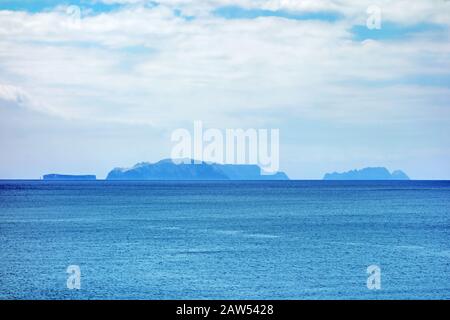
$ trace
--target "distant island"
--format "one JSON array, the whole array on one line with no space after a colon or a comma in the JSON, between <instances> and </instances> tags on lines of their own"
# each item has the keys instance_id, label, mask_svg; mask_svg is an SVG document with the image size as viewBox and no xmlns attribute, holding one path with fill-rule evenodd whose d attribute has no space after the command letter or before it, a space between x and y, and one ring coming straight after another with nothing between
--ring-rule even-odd
<instances>
[{"instance_id":1,"label":"distant island","mask_svg":"<svg viewBox=\"0 0 450 320\"><path fill-rule=\"evenodd\" d=\"M191 159L179 160L165 159L155 163L149 163L147 162L139 163L130 168L114 168L107 176L106 180L289 180L288 176L283 172L279 172L269 175L262 174L261 168L257 165L225 164L209 163L205 162L195 163Z\"/></svg>"},{"instance_id":2,"label":"distant island","mask_svg":"<svg viewBox=\"0 0 450 320\"><path fill-rule=\"evenodd\" d=\"M368 167L358 170L353 170L341 173L334 172L332 173L326 173L323 178L323 180L409 180L409 178L404 172L400 170L396 170L391 173L384 167Z\"/></svg>"},{"instance_id":3,"label":"distant island","mask_svg":"<svg viewBox=\"0 0 450 320\"><path fill-rule=\"evenodd\" d=\"M130 168L115 168L108 173L106 180L289 180L289 177L283 172L277 172L273 174L264 174L263 170L257 165L239 164L224 164L204 162L195 163L194 160L189 159L179 160L165 159L155 163L143 162L137 164ZM357 170L357 169L339 173L338 172L328 173L324 175L323 180L411 180L402 170L396 170L391 173L384 167L368 167ZM96 175L77 175L57 174L53 173L43 175L43 180L58 181L70 180L75 181L87 180L89 181L96 180Z\"/></svg>"},{"instance_id":4,"label":"distant island","mask_svg":"<svg viewBox=\"0 0 450 320\"><path fill-rule=\"evenodd\" d=\"M43 176L43 180L96 180L96 176L94 175L73 175L55 174L47 174Z\"/></svg>"}]
</instances>

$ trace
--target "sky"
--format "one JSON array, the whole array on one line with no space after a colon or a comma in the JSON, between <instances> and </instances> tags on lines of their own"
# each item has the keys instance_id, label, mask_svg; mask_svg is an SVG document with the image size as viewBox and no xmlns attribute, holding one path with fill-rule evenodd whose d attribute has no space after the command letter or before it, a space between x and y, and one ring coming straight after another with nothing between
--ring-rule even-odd
<instances>
[{"instance_id":1,"label":"sky","mask_svg":"<svg viewBox=\"0 0 450 320\"><path fill-rule=\"evenodd\" d=\"M102 179L113 167L128 167L143 161L155 162L169 157L172 148L171 133L178 128L193 130L194 121L201 120L205 128L277 128L280 134L280 169L294 179L321 179L326 172L341 171L372 166L384 166L391 170L401 169L414 179L450 179L450 1L440 0L208 0L171 0L151 1L129 0L74 0L64 1L0 0L0 179L36 179L47 173L95 174ZM374 5L380 14L380 29L367 28L367 20L372 17Z\"/></svg>"}]
</instances>

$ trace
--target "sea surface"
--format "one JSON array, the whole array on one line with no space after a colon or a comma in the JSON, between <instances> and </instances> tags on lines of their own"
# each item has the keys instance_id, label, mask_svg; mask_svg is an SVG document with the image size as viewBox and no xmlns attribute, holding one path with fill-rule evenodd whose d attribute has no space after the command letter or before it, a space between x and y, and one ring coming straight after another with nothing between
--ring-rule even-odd
<instances>
[{"instance_id":1,"label":"sea surface","mask_svg":"<svg viewBox=\"0 0 450 320\"><path fill-rule=\"evenodd\" d=\"M132 182L94 181L78 182L22 181L0 181L0 299L450 299L450 181L302 181L240 182ZM80 266L80 290L67 288L68 265ZM369 289L367 267L376 264L380 269L381 289Z\"/></svg>"}]
</instances>

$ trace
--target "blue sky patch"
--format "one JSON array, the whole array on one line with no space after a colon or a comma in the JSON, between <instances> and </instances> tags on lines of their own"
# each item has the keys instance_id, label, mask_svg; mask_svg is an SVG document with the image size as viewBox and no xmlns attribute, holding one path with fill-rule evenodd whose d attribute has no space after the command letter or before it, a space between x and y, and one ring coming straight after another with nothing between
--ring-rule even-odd
<instances>
[{"instance_id":1,"label":"blue sky patch","mask_svg":"<svg viewBox=\"0 0 450 320\"><path fill-rule=\"evenodd\" d=\"M441 32L446 30L445 26L435 24L427 23L421 23L413 25L407 26L402 25L389 22L386 22L381 24L381 29L370 29L365 25L360 25L352 27L351 31L356 41L363 41L368 39L377 40L398 40L405 39L417 34L428 32Z\"/></svg>"},{"instance_id":2,"label":"blue sky patch","mask_svg":"<svg viewBox=\"0 0 450 320\"><path fill-rule=\"evenodd\" d=\"M181 10L177 9L173 10L173 12L175 16L183 19L187 21L191 21L195 19L195 17L193 16L188 16L183 14Z\"/></svg>"},{"instance_id":3,"label":"blue sky patch","mask_svg":"<svg viewBox=\"0 0 450 320\"><path fill-rule=\"evenodd\" d=\"M440 87L449 88L450 86L450 73L448 74L429 74L413 75L404 80L404 83L407 84L422 86L427 86Z\"/></svg>"},{"instance_id":4,"label":"blue sky patch","mask_svg":"<svg viewBox=\"0 0 450 320\"><path fill-rule=\"evenodd\" d=\"M0 3L0 10L23 11L34 13L49 10L59 6L66 6L75 5L81 8L89 9L96 13L109 12L120 8L124 5L116 4L106 4L101 2L89 0L69 0L65 1L57 0L38 0L40 1L32 0L2 0Z\"/></svg>"},{"instance_id":5,"label":"blue sky patch","mask_svg":"<svg viewBox=\"0 0 450 320\"><path fill-rule=\"evenodd\" d=\"M433 87L450 88L450 73L433 74L429 73L422 73L420 74L412 74L405 76L394 77L389 79L378 79L374 80L366 78L357 78L349 79L334 83L346 86L368 87L373 88L383 88L401 85L411 86L429 87Z\"/></svg>"},{"instance_id":6,"label":"blue sky patch","mask_svg":"<svg viewBox=\"0 0 450 320\"><path fill-rule=\"evenodd\" d=\"M212 12L216 15L226 19L254 19L260 17L277 17L289 19L300 20L318 20L322 21L333 22L338 20L342 18L340 14L335 12L328 11L306 12L294 12L278 10L254 9L248 9L237 6L225 6L216 9Z\"/></svg>"}]
</instances>

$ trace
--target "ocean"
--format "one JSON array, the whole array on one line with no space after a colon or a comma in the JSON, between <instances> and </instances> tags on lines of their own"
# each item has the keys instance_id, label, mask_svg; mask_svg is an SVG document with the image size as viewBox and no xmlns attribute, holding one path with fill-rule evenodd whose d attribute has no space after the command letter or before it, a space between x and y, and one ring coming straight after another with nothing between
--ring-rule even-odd
<instances>
[{"instance_id":1,"label":"ocean","mask_svg":"<svg viewBox=\"0 0 450 320\"><path fill-rule=\"evenodd\" d=\"M4 181L0 182L0 299L450 299L450 181L248 181L220 182L93 181ZM80 289L69 289L67 268L71 265L79 266ZM368 268L373 265L379 268L380 287L368 289Z\"/></svg>"}]
</instances>

